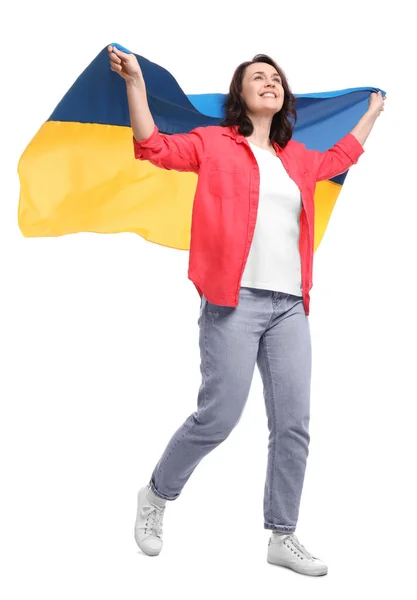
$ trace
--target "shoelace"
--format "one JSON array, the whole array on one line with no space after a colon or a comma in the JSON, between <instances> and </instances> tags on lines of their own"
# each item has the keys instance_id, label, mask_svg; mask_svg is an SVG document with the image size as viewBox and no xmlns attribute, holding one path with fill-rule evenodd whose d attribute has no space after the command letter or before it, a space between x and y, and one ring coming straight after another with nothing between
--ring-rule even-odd
<instances>
[{"instance_id":1,"label":"shoelace","mask_svg":"<svg viewBox=\"0 0 417 600\"><path fill-rule=\"evenodd\" d=\"M286 537L285 541L287 541L291 542L296 549L307 558L313 560L314 556L306 550L306 549L299 541L296 535L295 534L291 534Z\"/></svg>"},{"instance_id":2,"label":"shoelace","mask_svg":"<svg viewBox=\"0 0 417 600\"><path fill-rule=\"evenodd\" d=\"M145 517L149 517L150 523L147 528L145 525L145 532L149 529L153 535L158 536L162 536L163 532L162 527L162 521L165 508L160 508L153 505L144 505L141 510L141 514Z\"/></svg>"}]
</instances>

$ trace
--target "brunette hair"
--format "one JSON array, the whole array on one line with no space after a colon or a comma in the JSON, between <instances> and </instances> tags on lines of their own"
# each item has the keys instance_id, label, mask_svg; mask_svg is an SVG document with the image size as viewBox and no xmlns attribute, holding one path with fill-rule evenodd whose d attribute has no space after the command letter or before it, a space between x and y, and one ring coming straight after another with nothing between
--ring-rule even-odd
<instances>
[{"instance_id":1,"label":"brunette hair","mask_svg":"<svg viewBox=\"0 0 417 600\"><path fill-rule=\"evenodd\" d=\"M281 78L284 91L284 102L281 110L275 114L272 120L270 131L270 140L277 143L283 148L291 138L297 119L297 115L295 105L296 99L291 90L284 72L276 63L273 59L266 55L262 54L258 54L250 61L243 62L236 68L230 85L229 92L223 105L225 116L220 125L224 127L231 127L236 126L239 133L246 137L252 134L253 130L253 125L250 119L247 115L247 108L241 94L243 77L246 69L249 65L259 62L268 64L274 67L277 71Z\"/></svg>"}]
</instances>

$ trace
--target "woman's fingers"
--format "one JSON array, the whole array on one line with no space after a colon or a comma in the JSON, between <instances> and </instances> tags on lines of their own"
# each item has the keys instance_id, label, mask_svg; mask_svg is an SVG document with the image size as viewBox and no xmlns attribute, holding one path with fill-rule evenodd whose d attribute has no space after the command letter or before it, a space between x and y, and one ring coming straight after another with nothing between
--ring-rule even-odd
<instances>
[{"instance_id":1,"label":"woman's fingers","mask_svg":"<svg viewBox=\"0 0 417 600\"><path fill-rule=\"evenodd\" d=\"M130 55L120 50L114 46L112 46L112 53L113 53L117 56L123 59L127 59L129 56Z\"/></svg>"},{"instance_id":2,"label":"woman's fingers","mask_svg":"<svg viewBox=\"0 0 417 600\"><path fill-rule=\"evenodd\" d=\"M135 55L128 53L123 52L113 46L108 45L109 62L111 70L117 73L123 77L132 76L141 76L141 71Z\"/></svg>"},{"instance_id":3,"label":"woman's fingers","mask_svg":"<svg viewBox=\"0 0 417 600\"><path fill-rule=\"evenodd\" d=\"M121 61L120 57L113 51L111 46L108 47L108 52L110 60L121 63Z\"/></svg>"},{"instance_id":4,"label":"woman's fingers","mask_svg":"<svg viewBox=\"0 0 417 600\"><path fill-rule=\"evenodd\" d=\"M109 58L114 62L121 63L121 57L116 53L116 49L113 47L109 46L108 49Z\"/></svg>"}]
</instances>

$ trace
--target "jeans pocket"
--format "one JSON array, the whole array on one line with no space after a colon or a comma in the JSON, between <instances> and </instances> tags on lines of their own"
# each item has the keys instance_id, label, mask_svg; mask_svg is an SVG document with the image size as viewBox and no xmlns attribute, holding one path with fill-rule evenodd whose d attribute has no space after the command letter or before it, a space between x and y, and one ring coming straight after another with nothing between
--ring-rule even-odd
<instances>
[{"instance_id":1,"label":"jeans pocket","mask_svg":"<svg viewBox=\"0 0 417 600\"><path fill-rule=\"evenodd\" d=\"M207 303L206 297L202 294L201 298L199 314L199 321L204 311L205 307Z\"/></svg>"},{"instance_id":2,"label":"jeans pocket","mask_svg":"<svg viewBox=\"0 0 417 600\"><path fill-rule=\"evenodd\" d=\"M204 292L201 297L201 299L200 308L204 308L204 306L207 302L207 300L204 294Z\"/></svg>"}]
</instances>

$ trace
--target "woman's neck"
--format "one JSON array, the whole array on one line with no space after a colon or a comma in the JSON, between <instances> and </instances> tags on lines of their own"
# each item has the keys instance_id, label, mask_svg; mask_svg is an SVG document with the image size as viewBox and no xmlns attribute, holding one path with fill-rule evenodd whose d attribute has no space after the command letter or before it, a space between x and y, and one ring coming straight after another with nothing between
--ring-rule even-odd
<instances>
[{"instance_id":1,"label":"woman's neck","mask_svg":"<svg viewBox=\"0 0 417 600\"><path fill-rule=\"evenodd\" d=\"M267 149L271 148L272 144L269 137L272 120L270 117L262 117L250 116L253 126L253 131L251 135L247 137L247 140L259 147Z\"/></svg>"}]
</instances>

